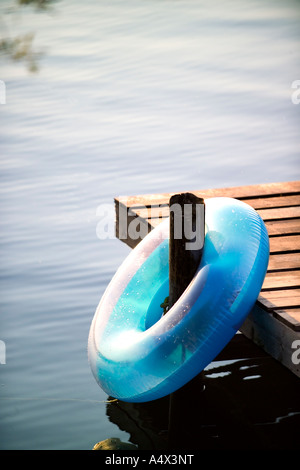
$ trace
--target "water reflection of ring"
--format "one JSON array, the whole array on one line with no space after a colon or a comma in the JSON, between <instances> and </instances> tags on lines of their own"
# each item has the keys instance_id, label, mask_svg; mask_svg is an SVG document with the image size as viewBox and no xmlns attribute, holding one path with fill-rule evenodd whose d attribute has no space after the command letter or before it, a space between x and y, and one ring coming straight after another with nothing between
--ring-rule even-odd
<instances>
[{"instance_id":1,"label":"water reflection of ring","mask_svg":"<svg viewBox=\"0 0 300 470\"><path fill-rule=\"evenodd\" d=\"M205 242L202 259L194 278L183 294L166 315L162 316L163 310L160 306L168 294L169 285L168 248L169 218L164 221L144 238L125 260L118 270L107 288L97 309L90 328L88 351L91 368L98 383L107 394L127 402L143 402L153 400L171 393L189 381L208 365L233 337L254 305L264 280L269 258L269 242L266 227L257 212L244 202L229 198L214 198L205 200L206 214Z\"/></svg>"}]
</instances>

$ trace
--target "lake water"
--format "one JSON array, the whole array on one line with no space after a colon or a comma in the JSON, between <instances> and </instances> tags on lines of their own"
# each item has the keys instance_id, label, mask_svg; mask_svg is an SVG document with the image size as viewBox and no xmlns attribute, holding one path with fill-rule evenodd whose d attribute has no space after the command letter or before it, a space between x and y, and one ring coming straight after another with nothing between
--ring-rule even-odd
<instances>
[{"instance_id":1,"label":"lake water","mask_svg":"<svg viewBox=\"0 0 300 470\"><path fill-rule=\"evenodd\" d=\"M2 38L13 38L29 33L35 34L32 46L36 54L36 72L29 72L26 60L16 61L4 53L1 57L0 77L6 87L6 104L0 104L0 224L1 288L0 297L0 339L6 346L6 363L0 365L0 449L91 449L96 442L111 437L129 442L130 427L118 425L107 409L107 395L96 385L87 360L87 341L90 324L98 302L115 271L130 250L118 239L98 240L96 232L98 222L97 209L101 204L112 204L114 196L299 180L299 141L300 107L291 99L300 95L291 85L300 78L300 5L298 1L264 1L130 0L59 0L42 12L31 6L13 9L14 1L2 0L0 7L0 33ZM285 412L295 418L300 410L292 407ZM251 388L260 375L253 377Z\"/></svg>"}]
</instances>

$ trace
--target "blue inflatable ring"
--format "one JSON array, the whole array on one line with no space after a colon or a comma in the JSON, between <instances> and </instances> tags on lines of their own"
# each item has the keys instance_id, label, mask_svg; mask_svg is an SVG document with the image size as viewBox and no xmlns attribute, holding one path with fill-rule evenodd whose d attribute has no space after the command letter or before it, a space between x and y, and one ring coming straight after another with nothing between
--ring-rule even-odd
<instances>
[{"instance_id":1,"label":"blue inflatable ring","mask_svg":"<svg viewBox=\"0 0 300 470\"><path fill-rule=\"evenodd\" d=\"M169 218L164 221L144 238L125 260L118 270L107 288L97 309L91 325L88 346L89 361L94 375L102 389L110 396L129 402L144 402L157 399L173 392L189 381L206 367L226 345L240 327L251 310L260 292L266 272L269 258L269 243L267 231L261 217L247 204L231 198L213 198L205 200L205 241L202 259L194 278L181 297L164 316L160 305L168 295L169 285Z\"/></svg>"}]
</instances>

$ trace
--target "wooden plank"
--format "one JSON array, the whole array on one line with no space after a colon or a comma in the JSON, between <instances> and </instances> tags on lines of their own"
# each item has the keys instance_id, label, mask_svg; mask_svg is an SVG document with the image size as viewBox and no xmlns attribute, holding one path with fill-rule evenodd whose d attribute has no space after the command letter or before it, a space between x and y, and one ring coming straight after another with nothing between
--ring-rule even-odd
<instances>
[{"instance_id":1,"label":"wooden plank","mask_svg":"<svg viewBox=\"0 0 300 470\"><path fill-rule=\"evenodd\" d=\"M271 208L290 207L300 205L300 194L289 196L281 196L269 197L249 199L245 199L244 201L255 209L257 210L260 209Z\"/></svg>"},{"instance_id":2,"label":"wooden plank","mask_svg":"<svg viewBox=\"0 0 300 470\"><path fill-rule=\"evenodd\" d=\"M293 288L297 287L300 288L300 270L298 271L289 272L287 271L285 272L267 273L262 287L262 291L271 290L276 290L280 289Z\"/></svg>"},{"instance_id":3,"label":"wooden plank","mask_svg":"<svg viewBox=\"0 0 300 470\"><path fill-rule=\"evenodd\" d=\"M265 291L260 294L258 298L258 303L264 306L267 310L271 311L275 309L286 309L295 307L300 308L300 289L293 289L269 291Z\"/></svg>"},{"instance_id":4,"label":"wooden plank","mask_svg":"<svg viewBox=\"0 0 300 470\"><path fill-rule=\"evenodd\" d=\"M293 234L300 234L300 219L281 219L283 220L269 221L265 221L265 224L268 231L269 236L275 236Z\"/></svg>"},{"instance_id":5,"label":"wooden plank","mask_svg":"<svg viewBox=\"0 0 300 470\"><path fill-rule=\"evenodd\" d=\"M300 331L300 308L290 308L292 309L284 310L274 310L273 314L278 320L291 327L296 331Z\"/></svg>"},{"instance_id":6,"label":"wooden plank","mask_svg":"<svg viewBox=\"0 0 300 470\"><path fill-rule=\"evenodd\" d=\"M268 209L280 208L287 207L295 207L300 205L300 194L297 193L296 195L288 196L279 195L274 197L256 198L239 198L252 207L257 210ZM134 203L130 203L129 207L138 209L145 207L150 207L163 206L167 208L168 206L169 198L163 197L160 201L156 198L151 204L151 198L143 200L143 195ZM207 199L211 198L206 195L205 196L206 200ZM199 193L202 191L197 191L193 193ZM170 193L170 197L174 194Z\"/></svg>"},{"instance_id":7,"label":"wooden plank","mask_svg":"<svg viewBox=\"0 0 300 470\"><path fill-rule=\"evenodd\" d=\"M265 221L265 224L268 231L269 236L276 236L294 234L300 234L300 219L282 219L284 220L269 221ZM163 219L153 219L149 218L148 221L153 228L157 226Z\"/></svg>"},{"instance_id":8,"label":"wooden plank","mask_svg":"<svg viewBox=\"0 0 300 470\"><path fill-rule=\"evenodd\" d=\"M197 196L202 197L212 197L225 196L232 197L240 199L251 198L258 198L262 196L266 197L275 196L279 196L284 194L285 196L290 195L296 194L300 192L300 181L294 181L292 182L272 183L266 184L243 186L223 188L219 188L209 189L202 191L197 190L191 192L195 192ZM205 195L201 196L202 192Z\"/></svg>"},{"instance_id":9,"label":"wooden plank","mask_svg":"<svg viewBox=\"0 0 300 470\"><path fill-rule=\"evenodd\" d=\"M293 207L287 207L281 208L267 209L257 210L257 211L264 221L273 220L286 219L299 218L300 216L300 206L297 206Z\"/></svg>"},{"instance_id":10,"label":"wooden plank","mask_svg":"<svg viewBox=\"0 0 300 470\"><path fill-rule=\"evenodd\" d=\"M276 253L289 252L294 251L292 252L299 251L300 249L300 235L296 235L294 236L289 236L273 237L269 238L270 246L270 253ZM295 256L298 260L300 266L300 255L299 253Z\"/></svg>"},{"instance_id":11,"label":"wooden plank","mask_svg":"<svg viewBox=\"0 0 300 470\"><path fill-rule=\"evenodd\" d=\"M147 219L158 219L156 218L162 219L167 218L169 215L169 206L167 205L160 205L162 206L144 207L145 208L137 207L131 207L130 209L130 213L133 213L140 217Z\"/></svg>"},{"instance_id":12,"label":"wooden plank","mask_svg":"<svg viewBox=\"0 0 300 470\"><path fill-rule=\"evenodd\" d=\"M200 190L194 190L188 189L189 192L195 193L198 197L202 197L206 198L211 197L225 196L239 198L257 198L261 196L271 196L284 194L287 195L292 195L300 192L300 181L294 181L290 182L284 182L255 185L224 188L219 188ZM114 199L117 204L122 204L127 207L143 205L142 206L157 204L168 204L170 197L177 193L173 192L171 193L149 194L130 196L120 196Z\"/></svg>"},{"instance_id":13,"label":"wooden plank","mask_svg":"<svg viewBox=\"0 0 300 470\"><path fill-rule=\"evenodd\" d=\"M294 253L287 253L283 254L271 254L269 259L268 272L277 271L289 270L293 270L299 268L299 257L294 255L296 254Z\"/></svg>"},{"instance_id":14,"label":"wooden plank","mask_svg":"<svg viewBox=\"0 0 300 470\"><path fill-rule=\"evenodd\" d=\"M266 209L256 210L259 214L265 221L272 220L278 220L296 218L300 217L300 206L293 207L287 207L270 209ZM169 216L169 206L165 204L161 205L157 205L148 207L136 206L132 206L130 209L130 214L135 214L145 219L151 219L158 218L162 219Z\"/></svg>"},{"instance_id":15,"label":"wooden plank","mask_svg":"<svg viewBox=\"0 0 300 470\"><path fill-rule=\"evenodd\" d=\"M291 309L289 313L299 322L299 326L300 324L300 308L293 308L295 309Z\"/></svg>"}]
</instances>

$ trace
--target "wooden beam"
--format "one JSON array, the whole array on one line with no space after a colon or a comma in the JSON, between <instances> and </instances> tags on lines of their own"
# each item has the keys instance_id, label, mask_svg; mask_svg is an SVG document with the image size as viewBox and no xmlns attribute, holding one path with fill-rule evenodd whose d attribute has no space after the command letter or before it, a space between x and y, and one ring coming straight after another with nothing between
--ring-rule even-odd
<instances>
[{"instance_id":1,"label":"wooden beam","mask_svg":"<svg viewBox=\"0 0 300 470\"><path fill-rule=\"evenodd\" d=\"M205 209L204 200L190 193L174 194L170 199L169 203L170 209L170 226L169 249L169 309L173 306L181 296L192 280L201 260L203 251L205 231ZM190 388L195 385L199 392L203 387L201 373L192 380L192 381L170 395L169 412L168 445L170 449L180 448L181 434L177 431L184 425L186 418L186 408L185 404L188 401Z\"/></svg>"}]
</instances>

